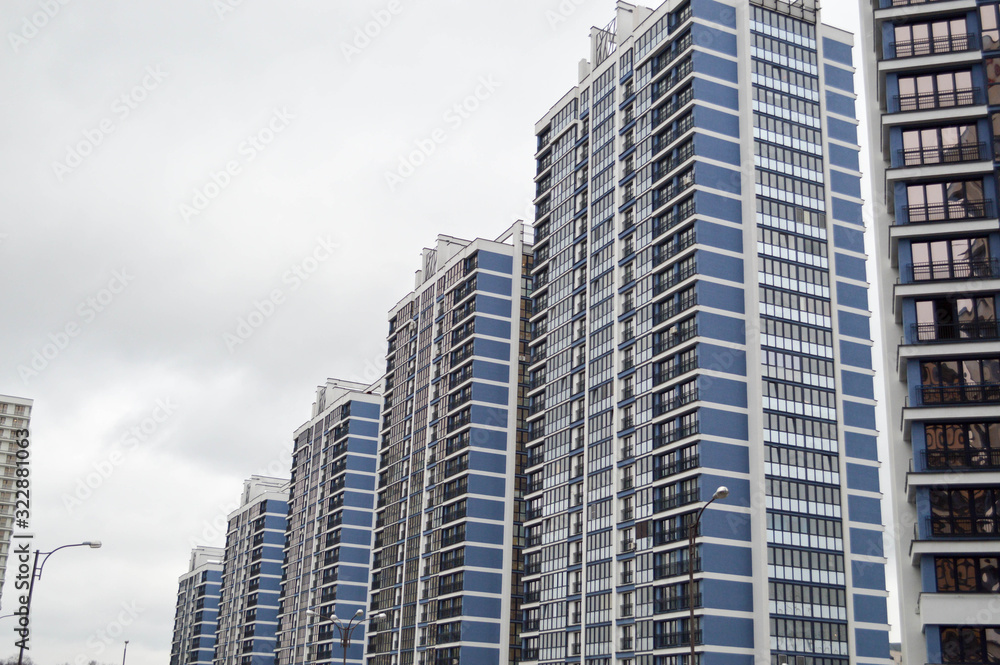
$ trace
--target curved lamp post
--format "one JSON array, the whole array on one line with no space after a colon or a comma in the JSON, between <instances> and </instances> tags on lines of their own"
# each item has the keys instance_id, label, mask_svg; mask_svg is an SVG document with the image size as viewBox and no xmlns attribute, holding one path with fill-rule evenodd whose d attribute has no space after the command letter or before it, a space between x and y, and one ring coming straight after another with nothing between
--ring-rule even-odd
<instances>
[{"instance_id":1,"label":"curved lamp post","mask_svg":"<svg viewBox=\"0 0 1000 665\"><path fill-rule=\"evenodd\" d=\"M718 488L712 497L698 512L694 520L689 526L689 558L688 562L689 576L688 600L689 604L689 627L690 661L687 665L695 665L696 654L695 647L695 609L694 564L696 548L696 538L701 518L705 510L713 501L726 499L729 494L729 489L723 486Z\"/></svg>"},{"instance_id":2,"label":"curved lamp post","mask_svg":"<svg viewBox=\"0 0 1000 665\"><path fill-rule=\"evenodd\" d=\"M30 626L30 608L33 591L36 580L40 580L45 563L54 553L66 548L86 546L95 549L100 548L102 544L100 541L85 541L87 542L64 545L57 548L49 552L35 551L34 561L31 580L29 584L29 588L23 613L17 616L23 616L26 622L26 627ZM24 652L26 648L27 638L21 641L20 651L18 661L18 665L23 665ZM39 558L43 556L40 562L39 564Z\"/></svg>"},{"instance_id":3,"label":"curved lamp post","mask_svg":"<svg viewBox=\"0 0 1000 665\"><path fill-rule=\"evenodd\" d=\"M332 623L338 630L343 653L342 662L346 665L347 659L347 652L351 644L351 640L353 632L361 623L364 617L364 610L358 609L354 615L348 622L346 626L335 614L326 614L320 611L307 610L306 615L319 617L320 621L327 621ZM377 621L386 618L386 613L380 613L373 616L371 619Z\"/></svg>"}]
</instances>

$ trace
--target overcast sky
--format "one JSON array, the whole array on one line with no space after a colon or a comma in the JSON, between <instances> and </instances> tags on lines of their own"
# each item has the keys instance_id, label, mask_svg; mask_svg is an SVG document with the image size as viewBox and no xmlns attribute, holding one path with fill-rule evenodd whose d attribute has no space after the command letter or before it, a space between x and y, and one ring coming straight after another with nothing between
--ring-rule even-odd
<instances>
[{"instance_id":1,"label":"overcast sky","mask_svg":"<svg viewBox=\"0 0 1000 665\"><path fill-rule=\"evenodd\" d=\"M5 324L0 329L0 393L34 398L32 527L41 550L93 538L105 542L101 550L72 549L53 556L34 595L32 659L39 665L121 660L123 639L129 639L128 663L154 665L168 662L177 585L193 544L223 545L224 515L235 506L243 478L258 472L287 473L291 432L308 418L316 386L328 377L375 380L382 369L387 310L411 288L420 250L440 234L495 237L521 216L530 221L535 123L576 81L577 61L589 53L588 29L613 19L613 0L542 0L466 1L172 0L168 3L50 0L5 0L0 9L6 40L0 47L0 153L3 157L0 269ZM825 11L825 22L856 31L856 6L838 2ZM10 618L0 625L0 658L14 652ZM15 610L12 575L8 575L1 613ZM421 147L426 154L414 170L401 163ZM366 25L375 38L357 38Z\"/></svg>"}]
</instances>

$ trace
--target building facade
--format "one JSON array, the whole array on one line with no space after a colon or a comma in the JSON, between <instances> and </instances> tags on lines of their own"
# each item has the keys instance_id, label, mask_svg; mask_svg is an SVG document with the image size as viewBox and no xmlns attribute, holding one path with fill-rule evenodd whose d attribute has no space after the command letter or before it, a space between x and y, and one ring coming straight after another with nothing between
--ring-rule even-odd
<instances>
[{"instance_id":1,"label":"building facade","mask_svg":"<svg viewBox=\"0 0 1000 665\"><path fill-rule=\"evenodd\" d=\"M19 442L27 439L30 443L30 431L26 437L23 430L29 430L33 400L24 398L0 395L0 600L2 600L3 585L14 525L15 504L17 488L17 454L20 449Z\"/></svg>"},{"instance_id":2,"label":"building facade","mask_svg":"<svg viewBox=\"0 0 1000 665\"><path fill-rule=\"evenodd\" d=\"M170 665L213 665L223 566L224 549L211 547L197 547L192 550L188 572L180 577L170 661Z\"/></svg>"},{"instance_id":3,"label":"building facade","mask_svg":"<svg viewBox=\"0 0 1000 665\"><path fill-rule=\"evenodd\" d=\"M275 661L275 642L288 509L289 480L253 476L245 481L239 508L229 515L223 566L214 665L273 665Z\"/></svg>"},{"instance_id":4,"label":"building facade","mask_svg":"<svg viewBox=\"0 0 1000 665\"><path fill-rule=\"evenodd\" d=\"M995 662L1000 656L1000 622L994 603L1000 586L1000 334L996 314L1000 277L1000 231L996 169L1000 156L1000 7L997 2L876 0L860 2L863 24L876 228L889 424L889 438L902 637L902 661L909 664Z\"/></svg>"},{"instance_id":5,"label":"building facade","mask_svg":"<svg viewBox=\"0 0 1000 665\"><path fill-rule=\"evenodd\" d=\"M279 665L305 665L315 663L342 662L340 636L331 620L335 615L346 624L360 611L365 612L372 551L379 420L383 401L379 384L369 385L331 379L318 389L310 420L295 432L283 579L281 589L280 622L276 654ZM353 643L345 657L349 662L363 663L365 624L353 632Z\"/></svg>"},{"instance_id":6,"label":"building facade","mask_svg":"<svg viewBox=\"0 0 1000 665\"><path fill-rule=\"evenodd\" d=\"M528 273L532 258L520 221L496 240L464 240L440 235L435 248L424 250L422 268L417 272L415 289L390 310L385 400L380 427L377 512L371 587L371 613L386 613L386 619L372 625L366 653L369 665L451 665L459 662L485 665L515 662L520 656L519 617L523 511L522 398L527 360Z\"/></svg>"},{"instance_id":7,"label":"building facade","mask_svg":"<svg viewBox=\"0 0 1000 665\"><path fill-rule=\"evenodd\" d=\"M537 123L537 187L529 362L527 475L521 656L523 662L582 662L595 665L688 665L692 640L701 665L831 665L890 663L876 438L874 391L851 35L821 23L813 0L669 0L652 9L618 2L614 22L592 32L590 57L580 65L579 82ZM698 512L722 485L730 496L711 505L698 523L694 557L687 539ZM689 619L693 591L696 620Z\"/></svg>"}]
</instances>

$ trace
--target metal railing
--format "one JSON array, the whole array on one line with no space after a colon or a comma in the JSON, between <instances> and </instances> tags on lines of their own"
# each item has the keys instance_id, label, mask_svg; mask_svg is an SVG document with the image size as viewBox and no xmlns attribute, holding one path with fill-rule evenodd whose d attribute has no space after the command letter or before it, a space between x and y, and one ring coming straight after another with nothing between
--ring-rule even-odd
<instances>
[{"instance_id":1,"label":"metal railing","mask_svg":"<svg viewBox=\"0 0 1000 665\"><path fill-rule=\"evenodd\" d=\"M997 537L1000 533L1000 517L949 517L933 516L927 519L929 532L932 537L950 536L959 537L980 536Z\"/></svg>"},{"instance_id":2,"label":"metal railing","mask_svg":"<svg viewBox=\"0 0 1000 665\"><path fill-rule=\"evenodd\" d=\"M976 34L971 33L957 34L934 38L902 41L890 44L888 48L889 58L902 58L971 51L979 48L979 41Z\"/></svg>"},{"instance_id":3,"label":"metal railing","mask_svg":"<svg viewBox=\"0 0 1000 665\"><path fill-rule=\"evenodd\" d=\"M896 95L894 99L896 108L901 112L905 112L967 106L984 103L981 87L968 88L948 91L939 91L931 93L906 95Z\"/></svg>"},{"instance_id":4,"label":"metal railing","mask_svg":"<svg viewBox=\"0 0 1000 665\"><path fill-rule=\"evenodd\" d=\"M911 224L963 220L987 219L994 216L992 201L985 200L977 201L962 201L931 205L911 205L904 208L906 221Z\"/></svg>"},{"instance_id":5,"label":"metal railing","mask_svg":"<svg viewBox=\"0 0 1000 665\"><path fill-rule=\"evenodd\" d=\"M937 146L906 149L899 149L897 153L899 160L895 167L908 167L980 161L986 159L986 142L976 142L974 143L963 143L956 145Z\"/></svg>"},{"instance_id":6,"label":"metal railing","mask_svg":"<svg viewBox=\"0 0 1000 665\"><path fill-rule=\"evenodd\" d=\"M957 450L923 451L921 457L924 469L929 470L962 469L1000 469L1000 449L986 449L978 450L965 449Z\"/></svg>"},{"instance_id":7,"label":"metal railing","mask_svg":"<svg viewBox=\"0 0 1000 665\"><path fill-rule=\"evenodd\" d=\"M952 404L995 403L1000 402L1000 383L989 383L971 384L940 386L920 386L919 391L923 405Z\"/></svg>"},{"instance_id":8,"label":"metal railing","mask_svg":"<svg viewBox=\"0 0 1000 665\"><path fill-rule=\"evenodd\" d=\"M1000 261L995 259L989 259L943 262L935 262L907 264L902 272L905 283L929 281L962 280L979 278L984 279L994 279L1000 277Z\"/></svg>"},{"instance_id":9,"label":"metal railing","mask_svg":"<svg viewBox=\"0 0 1000 665\"><path fill-rule=\"evenodd\" d=\"M912 324L911 328L913 340L918 343L949 342L971 340L991 340L1000 338L1000 327L995 319L994 321L980 321L953 323Z\"/></svg>"}]
</instances>

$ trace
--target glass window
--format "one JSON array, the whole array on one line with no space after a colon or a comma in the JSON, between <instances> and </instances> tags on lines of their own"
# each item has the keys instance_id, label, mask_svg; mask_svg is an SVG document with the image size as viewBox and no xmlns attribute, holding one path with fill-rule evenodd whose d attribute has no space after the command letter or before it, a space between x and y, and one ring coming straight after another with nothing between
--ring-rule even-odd
<instances>
[{"instance_id":1,"label":"glass window","mask_svg":"<svg viewBox=\"0 0 1000 665\"><path fill-rule=\"evenodd\" d=\"M916 76L900 76L898 80L900 111L908 111L968 105L976 102L972 84L972 72L967 71L949 72Z\"/></svg>"},{"instance_id":2,"label":"glass window","mask_svg":"<svg viewBox=\"0 0 1000 665\"><path fill-rule=\"evenodd\" d=\"M937 221L945 221L953 219L971 219L984 218L988 216L983 194L982 181L974 180L972 181L962 181L912 184L907 187L907 217L909 222L914 223Z\"/></svg>"},{"instance_id":3,"label":"glass window","mask_svg":"<svg viewBox=\"0 0 1000 665\"><path fill-rule=\"evenodd\" d=\"M958 239L910 243L913 263L913 280L920 281L942 279L966 279L972 277L987 277L992 271L990 261L988 241L986 238L956 238Z\"/></svg>"},{"instance_id":4,"label":"glass window","mask_svg":"<svg viewBox=\"0 0 1000 665\"><path fill-rule=\"evenodd\" d=\"M895 27L895 57L906 57L967 50L970 46L967 31L966 19L963 17L950 20L946 20L930 23L899 25Z\"/></svg>"},{"instance_id":5,"label":"glass window","mask_svg":"<svg viewBox=\"0 0 1000 665\"><path fill-rule=\"evenodd\" d=\"M1000 20L998 20L998 5L994 3L980 6L980 14L982 29L982 49L985 51L1000 49Z\"/></svg>"}]
</instances>

